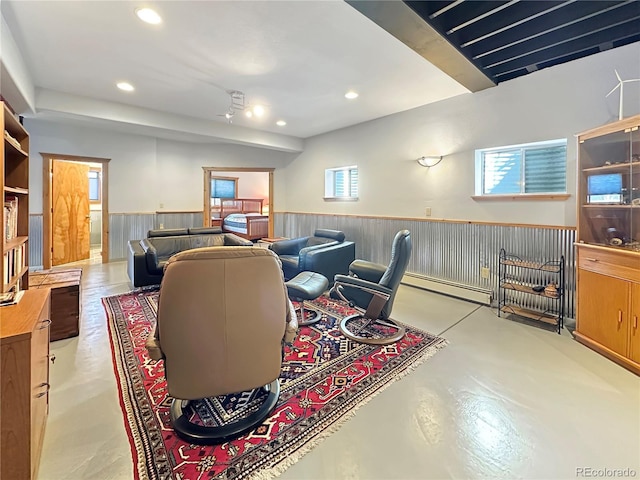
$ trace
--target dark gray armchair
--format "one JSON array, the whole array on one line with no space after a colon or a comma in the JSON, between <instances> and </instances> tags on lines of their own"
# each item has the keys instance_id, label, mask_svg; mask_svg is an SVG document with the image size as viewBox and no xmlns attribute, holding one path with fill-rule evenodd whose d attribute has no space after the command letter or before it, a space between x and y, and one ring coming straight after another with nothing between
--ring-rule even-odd
<instances>
[{"instance_id":1,"label":"dark gray armchair","mask_svg":"<svg viewBox=\"0 0 640 480\"><path fill-rule=\"evenodd\" d=\"M355 242L345 241L345 234L341 231L326 229L316 229L313 236L302 237L275 242L268 247L277 254L281 261L284 275L287 281L304 271L316 272L325 276L331 284L335 275L341 273L346 274L351 263L355 258Z\"/></svg>"},{"instance_id":2,"label":"dark gray armchair","mask_svg":"<svg viewBox=\"0 0 640 480\"><path fill-rule=\"evenodd\" d=\"M359 342L373 344L390 344L404 337L405 328L389 319L396 293L407 267L411 254L412 247L410 233L407 229L397 232L392 244L391 260L388 266L381 265L362 260L356 260L349 266L349 275L336 275L334 279L335 283L331 291L331 298L339 298L346 301L362 313L345 317L340 324L341 332L349 338Z\"/></svg>"}]
</instances>

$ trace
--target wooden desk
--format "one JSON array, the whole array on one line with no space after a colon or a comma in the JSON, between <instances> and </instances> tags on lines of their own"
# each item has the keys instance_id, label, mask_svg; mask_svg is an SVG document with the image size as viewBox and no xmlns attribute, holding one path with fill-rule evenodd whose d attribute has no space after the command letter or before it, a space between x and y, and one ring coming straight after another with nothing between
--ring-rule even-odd
<instances>
[{"instance_id":1,"label":"wooden desk","mask_svg":"<svg viewBox=\"0 0 640 480\"><path fill-rule=\"evenodd\" d=\"M0 356L2 360L0 394L0 431L0 479L36 479L49 405L49 339L50 289L44 288L37 290L27 289L18 304L9 306L0 307L0 333L1 349Z\"/></svg>"}]
</instances>

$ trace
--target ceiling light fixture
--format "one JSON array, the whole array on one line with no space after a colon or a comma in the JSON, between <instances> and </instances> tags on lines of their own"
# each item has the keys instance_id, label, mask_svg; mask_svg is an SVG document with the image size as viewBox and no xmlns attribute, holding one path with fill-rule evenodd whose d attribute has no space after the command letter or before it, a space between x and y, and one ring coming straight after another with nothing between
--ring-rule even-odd
<instances>
[{"instance_id":1,"label":"ceiling light fixture","mask_svg":"<svg viewBox=\"0 0 640 480\"><path fill-rule=\"evenodd\" d=\"M134 90L134 88L130 83L126 82L121 82L117 83L117 85L118 88L124 91L130 92Z\"/></svg>"},{"instance_id":2,"label":"ceiling light fixture","mask_svg":"<svg viewBox=\"0 0 640 480\"><path fill-rule=\"evenodd\" d=\"M441 162L443 157L441 156L423 156L419 158L418 157L417 161L421 166L426 167L432 167L436 165Z\"/></svg>"},{"instance_id":3,"label":"ceiling light fixture","mask_svg":"<svg viewBox=\"0 0 640 480\"><path fill-rule=\"evenodd\" d=\"M261 117L264 115L265 111L264 107L260 105L255 105L252 110L254 115L255 114L257 117Z\"/></svg>"},{"instance_id":4,"label":"ceiling light fixture","mask_svg":"<svg viewBox=\"0 0 640 480\"><path fill-rule=\"evenodd\" d=\"M278 120L276 123L277 126L285 126L287 125L286 121L282 120Z\"/></svg>"},{"instance_id":5,"label":"ceiling light fixture","mask_svg":"<svg viewBox=\"0 0 640 480\"><path fill-rule=\"evenodd\" d=\"M139 19L147 23L155 25L162 23L162 19L158 13L154 10L145 6L144 8L139 8L135 10L135 12Z\"/></svg>"},{"instance_id":6,"label":"ceiling light fixture","mask_svg":"<svg viewBox=\"0 0 640 480\"><path fill-rule=\"evenodd\" d=\"M245 103L245 95L242 91L236 90L227 90L226 92L230 97L230 104L226 113L216 115L227 119L228 123L232 123L235 113L243 113L247 118L260 117L264 116L266 112L265 106L259 105L249 105Z\"/></svg>"},{"instance_id":7,"label":"ceiling light fixture","mask_svg":"<svg viewBox=\"0 0 640 480\"><path fill-rule=\"evenodd\" d=\"M350 100L353 99L357 98L359 95L357 92L353 91L349 91L345 94L345 98L350 99Z\"/></svg>"}]
</instances>

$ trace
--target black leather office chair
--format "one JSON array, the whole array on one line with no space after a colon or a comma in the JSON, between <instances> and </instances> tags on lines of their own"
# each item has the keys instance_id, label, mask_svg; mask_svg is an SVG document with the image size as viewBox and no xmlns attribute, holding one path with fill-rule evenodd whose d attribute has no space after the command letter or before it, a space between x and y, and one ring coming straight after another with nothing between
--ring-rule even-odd
<instances>
[{"instance_id":1,"label":"black leather office chair","mask_svg":"<svg viewBox=\"0 0 640 480\"><path fill-rule=\"evenodd\" d=\"M384 345L396 342L404 336L405 331L404 327L389 319L396 293L407 267L411 254L412 247L410 233L407 229L397 232L392 244L391 260L388 266L381 265L362 260L356 260L349 266L349 275L336 275L334 286L331 291L331 298L341 298L360 311L361 313L345 317L340 324L340 329L345 336L355 341L371 344Z\"/></svg>"}]
</instances>

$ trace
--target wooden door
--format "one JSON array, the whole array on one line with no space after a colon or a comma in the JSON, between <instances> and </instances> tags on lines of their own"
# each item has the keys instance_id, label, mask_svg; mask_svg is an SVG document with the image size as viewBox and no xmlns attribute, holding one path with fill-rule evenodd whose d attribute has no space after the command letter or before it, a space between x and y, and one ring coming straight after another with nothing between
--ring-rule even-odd
<instances>
[{"instance_id":1,"label":"wooden door","mask_svg":"<svg viewBox=\"0 0 640 480\"><path fill-rule=\"evenodd\" d=\"M640 365L640 284L632 283L631 286L631 306L629 332L629 358Z\"/></svg>"},{"instance_id":2,"label":"wooden door","mask_svg":"<svg viewBox=\"0 0 640 480\"><path fill-rule=\"evenodd\" d=\"M623 356L627 355L628 326L629 316L629 282L588 271L583 269L578 269L578 308L577 331L587 337L615 352Z\"/></svg>"},{"instance_id":3,"label":"wooden door","mask_svg":"<svg viewBox=\"0 0 640 480\"><path fill-rule=\"evenodd\" d=\"M52 215L52 265L59 265L86 259L90 257L90 230L89 185L88 177L89 166L81 163L53 160L52 191L53 210Z\"/></svg>"}]
</instances>

